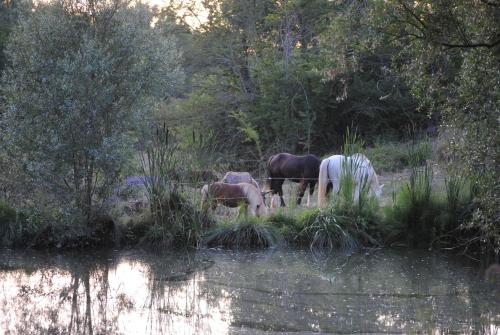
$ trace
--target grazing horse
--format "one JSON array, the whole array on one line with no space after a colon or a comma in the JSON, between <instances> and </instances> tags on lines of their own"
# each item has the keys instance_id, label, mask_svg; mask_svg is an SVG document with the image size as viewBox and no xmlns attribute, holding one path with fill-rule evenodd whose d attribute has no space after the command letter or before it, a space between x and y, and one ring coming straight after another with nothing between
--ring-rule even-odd
<instances>
[{"instance_id":1,"label":"grazing horse","mask_svg":"<svg viewBox=\"0 0 500 335\"><path fill-rule=\"evenodd\" d=\"M310 197L314 192L314 188L318 178L320 164L321 162L319 158L313 155L298 156L286 153L279 153L269 158L267 165L268 181L268 185L273 195L275 194L279 194L281 202L281 206L285 207L285 203L283 199L283 193L282 186L285 180L288 179L295 183L299 183L299 188L298 192L297 205L300 205L303 196L308 186L309 186L308 207L310 204Z\"/></svg>"},{"instance_id":2,"label":"grazing horse","mask_svg":"<svg viewBox=\"0 0 500 335\"><path fill-rule=\"evenodd\" d=\"M325 159L321 162L318 183L318 206L322 208L325 204L325 200L328 184L332 183L334 195L338 193L340 188L340 181L343 173L351 173L354 180L354 199L355 201L359 200L359 195L364 183L369 187L369 192L373 193L378 198L380 198L383 185L379 185L378 178L370 161L362 154L357 153L349 157L341 155L333 155Z\"/></svg>"},{"instance_id":3,"label":"grazing horse","mask_svg":"<svg viewBox=\"0 0 500 335\"><path fill-rule=\"evenodd\" d=\"M243 203L247 205L247 211L250 215L259 216L267 214L267 209L264 203L263 198L259 189L253 185L248 183L229 184L220 182L213 182L215 183L204 185L201 192L202 194L201 205L202 211L208 204L213 211L219 203L227 207L238 207Z\"/></svg>"},{"instance_id":4,"label":"grazing horse","mask_svg":"<svg viewBox=\"0 0 500 335\"><path fill-rule=\"evenodd\" d=\"M259 190L259 186L256 180L247 172L240 172L228 171L224 176L221 181L224 183L231 184L236 184L245 182L254 185Z\"/></svg>"}]
</instances>

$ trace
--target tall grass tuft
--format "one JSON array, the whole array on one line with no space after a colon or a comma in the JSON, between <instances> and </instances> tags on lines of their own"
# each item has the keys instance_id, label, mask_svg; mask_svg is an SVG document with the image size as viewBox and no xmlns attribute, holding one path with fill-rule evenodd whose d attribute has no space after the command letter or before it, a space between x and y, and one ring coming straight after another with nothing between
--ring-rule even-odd
<instances>
[{"instance_id":1,"label":"tall grass tuft","mask_svg":"<svg viewBox=\"0 0 500 335\"><path fill-rule=\"evenodd\" d=\"M309 242L309 247L313 250L321 250L329 252L336 250L352 250L358 247L358 243L351 233L347 226L350 225L350 218L338 215L330 208L328 209L320 209L303 218L303 223L304 227L300 234L305 240Z\"/></svg>"},{"instance_id":2,"label":"tall grass tuft","mask_svg":"<svg viewBox=\"0 0 500 335\"><path fill-rule=\"evenodd\" d=\"M142 171L145 176L144 183L150 208L152 223L151 227L144 237L143 242L157 246L166 247L198 246L201 238L200 234L202 227L210 224L209 218L202 211L198 211L182 194L178 182L178 176L184 174L182 155L179 154L179 146L164 124L163 127L158 127L155 134L141 155L141 163Z\"/></svg>"},{"instance_id":3,"label":"tall grass tuft","mask_svg":"<svg viewBox=\"0 0 500 335\"><path fill-rule=\"evenodd\" d=\"M432 147L427 137L419 134L413 129L409 129L407 132L407 135L410 141L408 147L408 167L413 168L426 165L427 161L431 156L432 151Z\"/></svg>"},{"instance_id":4,"label":"tall grass tuft","mask_svg":"<svg viewBox=\"0 0 500 335\"><path fill-rule=\"evenodd\" d=\"M376 229L375 228L380 221L378 214L378 202L369 192L369 180L367 175L362 172L361 160L346 158L353 155L361 152L364 144L357 134L347 129L344 141L343 150L345 157L340 175L340 187L337 194L332 195L330 204L327 208L310 211L300 219L303 229L299 235L299 239L307 241L311 249L318 250L318 249L330 252L337 249L346 250L351 250L363 245L379 245L377 239L372 236ZM359 185L356 187L356 179L360 175Z\"/></svg>"},{"instance_id":5,"label":"tall grass tuft","mask_svg":"<svg viewBox=\"0 0 500 335\"><path fill-rule=\"evenodd\" d=\"M257 218L245 218L220 226L206 236L204 239L205 244L209 247L221 247L231 249L250 249L267 248L275 246L278 240L272 229Z\"/></svg>"},{"instance_id":6,"label":"tall grass tuft","mask_svg":"<svg viewBox=\"0 0 500 335\"><path fill-rule=\"evenodd\" d=\"M467 178L455 176L446 178L444 191L433 188L432 179L432 171L429 166L412 168L409 181L396 196L395 204L386 210L388 223L394 234L405 239L408 245L414 247L445 247L461 244L456 242L461 239L464 231L462 226L471 218L475 205L473 184Z\"/></svg>"},{"instance_id":7,"label":"tall grass tuft","mask_svg":"<svg viewBox=\"0 0 500 335\"><path fill-rule=\"evenodd\" d=\"M307 214L311 212L311 210L305 210L299 213L299 217L292 215L286 214L281 211L276 212L270 215L266 219L266 223L276 231L275 235L279 236L281 238L288 244L300 244L303 242L298 237L303 228L302 221L303 223L302 217Z\"/></svg>"},{"instance_id":8,"label":"tall grass tuft","mask_svg":"<svg viewBox=\"0 0 500 335\"><path fill-rule=\"evenodd\" d=\"M474 199L476 192L474 188L474 184L469 178L453 174L445 179L445 192L443 209L441 215L437 218L440 226L440 231L444 237L440 239L443 242L451 237L453 239L460 239L464 229L459 229L470 219L475 208L475 203Z\"/></svg>"},{"instance_id":9,"label":"tall grass tuft","mask_svg":"<svg viewBox=\"0 0 500 335\"><path fill-rule=\"evenodd\" d=\"M365 144L363 139L358 135L356 130L352 130L348 127L345 134L344 138L343 149L343 154L346 156L350 156L356 153L361 153L363 150Z\"/></svg>"}]
</instances>

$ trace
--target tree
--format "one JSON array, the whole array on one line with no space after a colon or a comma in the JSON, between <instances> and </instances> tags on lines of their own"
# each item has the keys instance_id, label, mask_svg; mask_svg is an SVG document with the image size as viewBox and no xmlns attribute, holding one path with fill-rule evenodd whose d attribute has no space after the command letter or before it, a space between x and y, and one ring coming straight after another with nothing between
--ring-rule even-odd
<instances>
[{"instance_id":1,"label":"tree","mask_svg":"<svg viewBox=\"0 0 500 335\"><path fill-rule=\"evenodd\" d=\"M478 191L477 196L478 207L468 228L478 234L470 241L478 241L495 249L497 254L500 250L500 233L498 200L500 189L498 162L500 139L498 131L498 122L500 114L500 92L499 88L500 68L500 4L497 0L421 1L399 0L384 1L380 0L372 3L368 25L374 31L388 37L391 44L400 50L394 56L391 68L403 76L422 109L441 121L440 128L443 139L448 142L448 153L451 160L449 165L475 179Z\"/></svg>"},{"instance_id":2,"label":"tree","mask_svg":"<svg viewBox=\"0 0 500 335\"><path fill-rule=\"evenodd\" d=\"M6 52L9 61L2 87L6 100L7 110L1 118L4 135L2 139L16 159L23 161L26 171L33 178L34 186L38 186L61 201L70 201L71 207L78 209L88 223L96 210L96 199L104 199L117 176L131 145L131 135L148 117L156 102L166 97L182 78L175 40L152 27L152 12L147 6L130 4L119 0L105 1L68 0L49 4L41 3L22 15L11 33Z\"/></svg>"}]
</instances>

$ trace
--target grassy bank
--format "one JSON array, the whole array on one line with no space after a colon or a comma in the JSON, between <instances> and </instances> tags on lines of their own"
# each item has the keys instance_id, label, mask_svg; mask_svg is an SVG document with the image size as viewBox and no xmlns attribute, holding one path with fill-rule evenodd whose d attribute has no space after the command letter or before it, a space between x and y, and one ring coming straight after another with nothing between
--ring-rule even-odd
<instances>
[{"instance_id":1,"label":"grassy bank","mask_svg":"<svg viewBox=\"0 0 500 335\"><path fill-rule=\"evenodd\" d=\"M125 186L118 189L101 213L89 223L56 211L39 212L14 209L0 201L0 222L1 244L5 246L44 248L84 248L112 245L116 246L137 245L158 248L198 247L203 246L237 249L288 246L307 247L328 252L335 250L350 250L362 247L405 245L409 247L476 251L491 250L496 238L483 239L484 233L467 225L477 208L474 183L465 177L449 174L443 183L435 183L429 142L423 141L384 144L366 149L356 136L346 137L345 151L364 152L372 161L376 170L386 171L382 165L406 169L407 178L385 198L380 202L368 193L368 188L363 188L358 199L353 199L353 181L348 172L341 179L340 191L335 195L331 195L326 208L308 208L293 206L276 210L268 216L257 218L238 216L231 219L221 219L220 215L199 210L198 189L179 186L176 179L186 164L174 142L162 140L169 136L159 133L158 139L154 139L142 157L142 175L157 176L156 178L143 178L137 183L131 178L126 180L132 187Z\"/></svg>"}]
</instances>

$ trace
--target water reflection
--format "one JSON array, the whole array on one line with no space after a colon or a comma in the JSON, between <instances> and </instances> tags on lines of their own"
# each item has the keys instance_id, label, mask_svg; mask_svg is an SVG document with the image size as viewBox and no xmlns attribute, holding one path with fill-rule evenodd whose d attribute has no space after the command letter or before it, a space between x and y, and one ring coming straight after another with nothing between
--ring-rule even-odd
<instances>
[{"instance_id":1,"label":"water reflection","mask_svg":"<svg viewBox=\"0 0 500 335\"><path fill-rule=\"evenodd\" d=\"M376 332L473 333L499 334L500 310L498 287L485 281L476 269L448 256L414 251L407 252L384 250L367 254L337 255L330 257L319 257L304 251L276 251L236 253L219 251L203 251L195 254L171 253L160 255L142 251L102 252L87 254L68 254L60 255L17 252L5 250L0 253L0 328L7 334L251 334L285 332L370 333Z\"/></svg>"}]
</instances>

